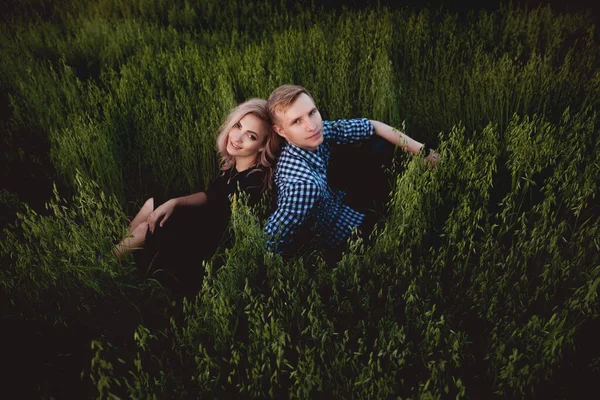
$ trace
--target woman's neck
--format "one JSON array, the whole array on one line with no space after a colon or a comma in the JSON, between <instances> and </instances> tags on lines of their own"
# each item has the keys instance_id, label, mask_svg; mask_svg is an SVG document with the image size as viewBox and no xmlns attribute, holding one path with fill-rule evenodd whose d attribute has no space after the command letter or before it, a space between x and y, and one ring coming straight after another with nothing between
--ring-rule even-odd
<instances>
[{"instance_id":1,"label":"woman's neck","mask_svg":"<svg viewBox=\"0 0 600 400\"><path fill-rule=\"evenodd\" d=\"M235 160L234 168L239 172L245 171L254 165L256 159L253 157L236 157Z\"/></svg>"}]
</instances>

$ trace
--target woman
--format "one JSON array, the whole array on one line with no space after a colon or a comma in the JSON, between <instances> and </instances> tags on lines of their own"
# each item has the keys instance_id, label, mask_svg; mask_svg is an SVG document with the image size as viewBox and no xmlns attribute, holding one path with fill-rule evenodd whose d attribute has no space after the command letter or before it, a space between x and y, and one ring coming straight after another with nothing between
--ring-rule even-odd
<instances>
[{"instance_id":1,"label":"woman","mask_svg":"<svg viewBox=\"0 0 600 400\"><path fill-rule=\"evenodd\" d=\"M145 248L141 255L136 253L136 264L143 269L150 265L166 266L184 286L199 287L202 277L200 260L210 257L218 246L228 225L230 213L229 196L237 192L238 188L249 195L249 204L253 205L259 201L264 190L271 187L273 170L279 148L279 138L272 130L266 107L266 101L261 99L250 99L232 110L220 128L217 140L217 148L222 160L221 175L209 185L208 190L181 197L173 198L163 202L155 197L148 199L130 224L129 231L131 236L124 239L113 249L113 254L120 259L136 249Z\"/></svg>"}]
</instances>

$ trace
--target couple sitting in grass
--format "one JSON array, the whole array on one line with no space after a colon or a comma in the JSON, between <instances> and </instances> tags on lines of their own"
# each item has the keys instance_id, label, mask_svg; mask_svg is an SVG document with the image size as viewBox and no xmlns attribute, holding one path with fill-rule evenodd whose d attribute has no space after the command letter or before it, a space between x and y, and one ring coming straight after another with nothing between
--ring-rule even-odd
<instances>
[{"instance_id":1,"label":"couple sitting in grass","mask_svg":"<svg viewBox=\"0 0 600 400\"><path fill-rule=\"evenodd\" d=\"M122 240L114 249L115 255L120 258L137 248L145 248L144 253L150 257L168 257L168 264L176 265L182 254L193 252L198 262L214 252L228 224L230 212L229 196L239 190L249 194L249 204L257 204L264 190L276 186L276 207L268 219L265 229L269 251L288 254L308 240L327 250L341 250L355 227L361 235L368 236L374 226L375 216L359 212L344 204L344 194L330 187L327 176L332 144L351 143L377 135L408 152L417 154L427 147L384 123L365 119L323 121L312 97L305 88L293 85L284 85L273 91L268 100L252 99L240 104L230 113L221 127L217 142L217 148L222 160L221 175L214 180L206 191L163 201L155 197L149 198L130 224L131 236ZM428 151L427 160L437 164L438 153ZM280 138L286 142L279 148Z\"/></svg>"}]
</instances>

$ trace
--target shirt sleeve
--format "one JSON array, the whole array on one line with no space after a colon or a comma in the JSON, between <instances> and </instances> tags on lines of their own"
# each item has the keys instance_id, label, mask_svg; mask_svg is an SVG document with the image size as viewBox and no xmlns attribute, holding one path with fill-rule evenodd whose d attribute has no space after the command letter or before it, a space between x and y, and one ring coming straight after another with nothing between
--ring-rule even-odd
<instances>
[{"instance_id":1,"label":"shirt sleeve","mask_svg":"<svg viewBox=\"0 0 600 400\"><path fill-rule=\"evenodd\" d=\"M303 182L294 183L289 185L278 194L277 208L270 216L265 227L268 248L272 251L282 253L282 247L290 243L298 229L306 220L320 197L319 187L313 182Z\"/></svg>"},{"instance_id":2,"label":"shirt sleeve","mask_svg":"<svg viewBox=\"0 0 600 400\"><path fill-rule=\"evenodd\" d=\"M360 119L343 120L329 121L323 121L323 133L325 138L337 144L348 144L371 137L374 133L374 128L368 119L364 118Z\"/></svg>"}]
</instances>

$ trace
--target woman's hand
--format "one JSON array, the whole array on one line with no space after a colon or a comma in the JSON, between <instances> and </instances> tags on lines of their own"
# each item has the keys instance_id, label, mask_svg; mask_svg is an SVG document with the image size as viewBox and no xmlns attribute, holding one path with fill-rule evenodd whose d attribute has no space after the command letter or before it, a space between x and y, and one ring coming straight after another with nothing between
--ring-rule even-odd
<instances>
[{"instance_id":1,"label":"woman's hand","mask_svg":"<svg viewBox=\"0 0 600 400\"><path fill-rule=\"evenodd\" d=\"M176 199L170 199L161 205L152 212L149 216L147 221L150 230L153 234L158 221L162 216L159 226L162 227L174 211L178 204Z\"/></svg>"}]
</instances>

